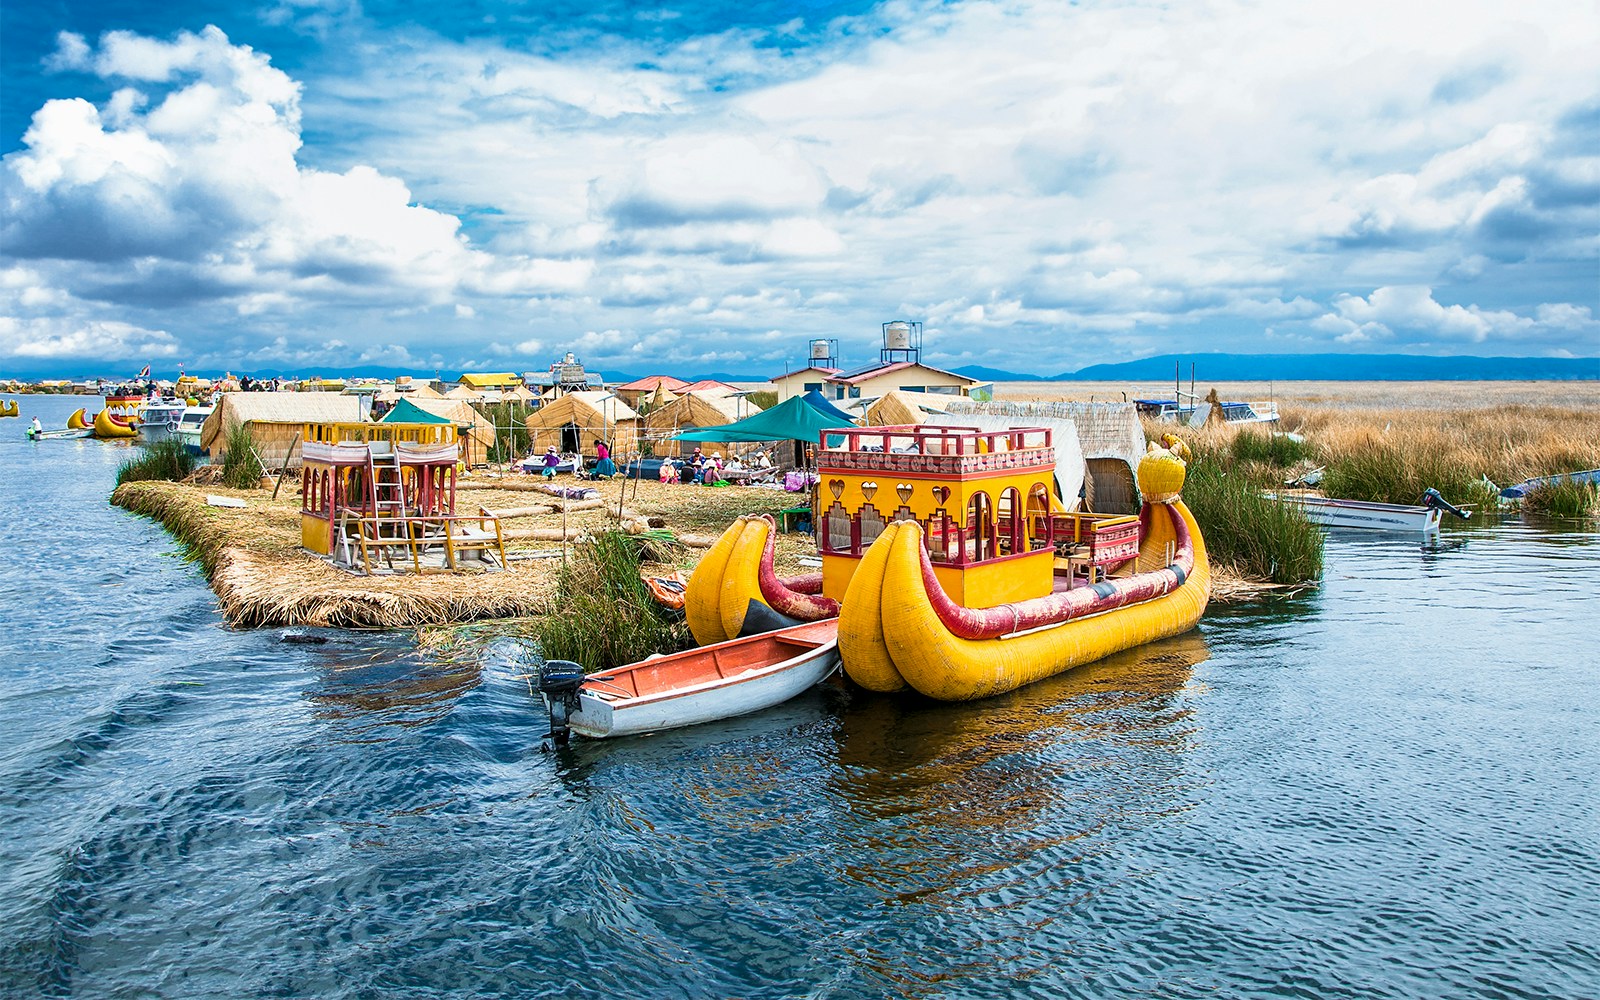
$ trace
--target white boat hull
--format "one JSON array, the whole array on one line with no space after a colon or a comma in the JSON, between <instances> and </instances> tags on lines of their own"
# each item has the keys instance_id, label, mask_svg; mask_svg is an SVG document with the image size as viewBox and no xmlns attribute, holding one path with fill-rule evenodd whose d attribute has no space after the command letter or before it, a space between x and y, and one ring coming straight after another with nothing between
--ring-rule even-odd
<instances>
[{"instance_id":1,"label":"white boat hull","mask_svg":"<svg viewBox=\"0 0 1600 1000\"><path fill-rule=\"evenodd\" d=\"M805 651L787 660L748 673L643 698L613 701L589 685L579 691L579 708L567 718L570 730L590 738L613 738L684 727L757 712L793 698L831 675L840 665L836 640Z\"/></svg>"},{"instance_id":2,"label":"white boat hull","mask_svg":"<svg viewBox=\"0 0 1600 1000\"><path fill-rule=\"evenodd\" d=\"M1268 493L1267 497L1300 506L1307 519L1314 523L1325 527L1385 530L1424 534L1438 532L1442 512L1439 508L1416 505L1403 505Z\"/></svg>"}]
</instances>

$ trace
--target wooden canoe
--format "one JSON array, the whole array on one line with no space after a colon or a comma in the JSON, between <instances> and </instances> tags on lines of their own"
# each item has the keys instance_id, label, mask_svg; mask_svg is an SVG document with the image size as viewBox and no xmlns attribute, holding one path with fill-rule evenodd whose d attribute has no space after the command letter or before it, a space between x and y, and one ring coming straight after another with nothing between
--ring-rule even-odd
<instances>
[{"instance_id":1,"label":"wooden canoe","mask_svg":"<svg viewBox=\"0 0 1600 1000\"><path fill-rule=\"evenodd\" d=\"M577 704L566 714L569 729L589 738L610 738L689 726L751 713L785 702L830 676L838 666L837 619L828 619L652 658L586 676L576 694ZM545 693L546 700L561 696Z\"/></svg>"}]
</instances>

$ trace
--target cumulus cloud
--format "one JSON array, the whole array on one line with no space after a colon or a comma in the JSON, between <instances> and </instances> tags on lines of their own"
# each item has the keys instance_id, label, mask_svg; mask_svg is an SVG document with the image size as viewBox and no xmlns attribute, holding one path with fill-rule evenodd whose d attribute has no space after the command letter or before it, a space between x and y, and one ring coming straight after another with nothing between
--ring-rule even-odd
<instances>
[{"instance_id":1,"label":"cumulus cloud","mask_svg":"<svg viewBox=\"0 0 1600 1000\"><path fill-rule=\"evenodd\" d=\"M163 41L124 33L58 40L52 67L97 74L119 89L104 101L55 100L40 108L20 150L4 159L4 252L50 293L10 298L19 316L183 309L187 329L224 320L315 356L335 331L356 343L403 340L416 357L503 357L525 345L580 352L592 367L742 357L776 370L812 336L839 337L847 359L873 358L879 321L897 314L928 321L928 351L1037 371L1172 349L1251 349L1265 330L1308 346L1382 344L1388 350L1581 351L1593 329L1592 265L1600 223L1600 91L1591 68L1600 25L1556 1L1420 3L1399 11L1375 1L1290 10L1219 0L1190 5L894 2L814 28L738 29L651 45L618 37L544 45L442 40L413 29L391 33L347 4L313 27L317 6L287 0L271 17L342 35L339 74L293 79L212 28Z\"/></svg>"}]
</instances>

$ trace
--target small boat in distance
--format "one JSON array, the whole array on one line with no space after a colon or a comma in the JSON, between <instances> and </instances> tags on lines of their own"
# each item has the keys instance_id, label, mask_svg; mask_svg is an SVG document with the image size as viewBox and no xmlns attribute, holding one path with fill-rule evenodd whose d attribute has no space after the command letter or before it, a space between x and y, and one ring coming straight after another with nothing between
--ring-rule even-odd
<instances>
[{"instance_id":1,"label":"small boat in distance","mask_svg":"<svg viewBox=\"0 0 1600 1000\"><path fill-rule=\"evenodd\" d=\"M1326 527L1374 529L1426 534L1436 533L1439 529L1441 514L1447 511L1463 519L1470 519L1471 513L1448 503L1437 491L1430 488L1425 492L1420 505L1405 505L1338 499L1299 494L1265 493L1268 498L1299 506L1310 522Z\"/></svg>"},{"instance_id":2,"label":"small boat in distance","mask_svg":"<svg viewBox=\"0 0 1600 1000\"><path fill-rule=\"evenodd\" d=\"M558 660L548 662L540 672L539 686L551 715L551 736L558 745L565 743L567 730L595 739L619 737L683 727L753 713L787 701L830 676L839 667L836 618L704 646L586 675L580 665Z\"/></svg>"},{"instance_id":3,"label":"small boat in distance","mask_svg":"<svg viewBox=\"0 0 1600 1000\"><path fill-rule=\"evenodd\" d=\"M1600 469L1596 469L1542 477L1536 477L1505 488L1500 491L1500 496L1505 499L1518 500L1525 498L1529 493L1539 488L1555 486L1566 482L1594 484L1600 485Z\"/></svg>"}]
</instances>

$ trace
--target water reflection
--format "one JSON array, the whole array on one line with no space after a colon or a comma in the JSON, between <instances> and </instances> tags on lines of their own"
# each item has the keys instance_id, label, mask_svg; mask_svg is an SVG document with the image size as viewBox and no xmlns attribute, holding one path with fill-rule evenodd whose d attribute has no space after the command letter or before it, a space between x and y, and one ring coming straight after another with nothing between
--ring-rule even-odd
<instances>
[{"instance_id":1,"label":"water reflection","mask_svg":"<svg viewBox=\"0 0 1600 1000\"><path fill-rule=\"evenodd\" d=\"M477 663L444 663L422 656L400 637L352 637L328 629L325 643L311 647L310 663L316 674L312 685L305 690L304 698L316 707L315 718L343 724L335 742L362 742L374 738L373 730L392 725L412 728L430 725L448 715L458 699L480 683L480 669Z\"/></svg>"}]
</instances>

